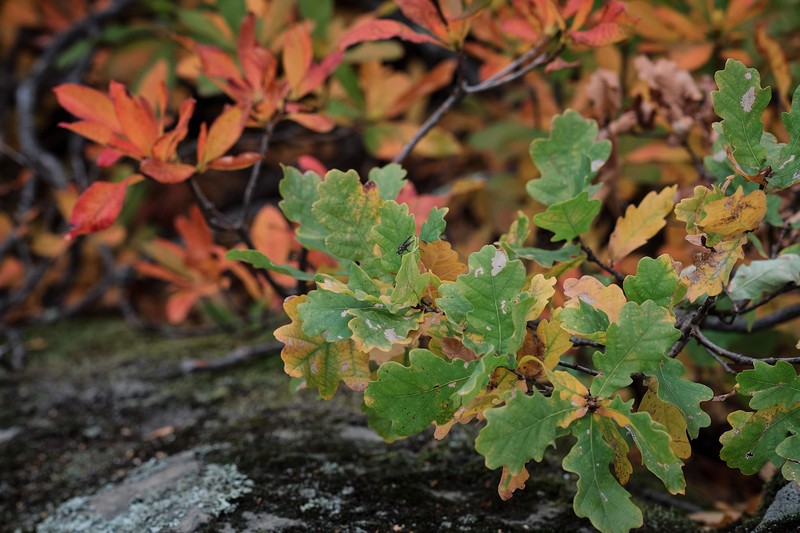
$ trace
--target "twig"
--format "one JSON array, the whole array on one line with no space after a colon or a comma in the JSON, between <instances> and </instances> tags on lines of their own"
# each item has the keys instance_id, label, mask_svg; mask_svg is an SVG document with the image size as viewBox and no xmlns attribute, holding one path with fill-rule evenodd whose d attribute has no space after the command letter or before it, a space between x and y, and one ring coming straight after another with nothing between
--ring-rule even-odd
<instances>
[{"instance_id":1,"label":"twig","mask_svg":"<svg viewBox=\"0 0 800 533\"><path fill-rule=\"evenodd\" d=\"M702 328L716 331L733 332L748 332L764 330L800 317L800 304L796 304L784 308L768 316L756 319L750 326L744 321L738 319L731 323L727 323L717 318L711 317L707 318L702 324Z\"/></svg>"},{"instance_id":2,"label":"twig","mask_svg":"<svg viewBox=\"0 0 800 533\"><path fill-rule=\"evenodd\" d=\"M443 118L464 96L493 89L520 78L535 68L548 62L560 52L563 46L561 43L552 53L543 53L542 51L550 41L550 37L542 40L529 50L517 58L497 73L482 82L472 85L463 80L463 55L459 57L459 66L457 70L455 84L450 94L428 118L420 127L412 138L394 158L393 162L402 163L415 147Z\"/></svg>"},{"instance_id":3,"label":"twig","mask_svg":"<svg viewBox=\"0 0 800 533\"><path fill-rule=\"evenodd\" d=\"M585 346L597 348L606 348L603 344L595 341L575 336L570 336L570 342L575 346Z\"/></svg>"},{"instance_id":4,"label":"twig","mask_svg":"<svg viewBox=\"0 0 800 533\"><path fill-rule=\"evenodd\" d=\"M703 161L692 148L687 139L686 136L681 136L680 142L682 147L687 151L697 172L703 180L710 183L713 183L717 180L707 172Z\"/></svg>"},{"instance_id":5,"label":"twig","mask_svg":"<svg viewBox=\"0 0 800 533\"><path fill-rule=\"evenodd\" d=\"M667 353L667 357L674 358L681 352L690 339L692 330L705 319L717 297L708 297L695 311L685 313L676 320L677 328L681 333L681 337L673 345Z\"/></svg>"},{"instance_id":6,"label":"twig","mask_svg":"<svg viewBox=\"0 0 800 533\"><path fill-rule=\"evenodd\" d=\"M240 218L239 227L246 228L250 217L250 211L254 192L260 176L262 166L267 153L275 125L274 121L270 120L267 124L262 135L259 151L261 156L256 162L251 169L251 173L244 193L241 220Z\"/></svg>"},{"instance_id":7,"label":"twig","mask_svg":"<svg viewBox=\"0 0 800 533\"><path fill-rule=\"evenodd\" d=\"M737 363L751 365L756 361L761 361L770 364L774 364L779 361L783 361L792 364L800 364L800 357L786 358L768 357L770 358L756 358L747 356L728 350L717 345L703 335L703 334L696 326L692 331L692 336L696 339L698 343L709 351L717 355L728 359Z\"/></svg>"},{"instance_id":8,"label":"twig","mask_svg":"<svg viewBox=\"0 0 800 533\"><path fill-rule=\"evenodd\" d=\"M603 263L596 255L591 248L584 244L583 240L579 239L578 240L581 250L587 255L587 259L598 266L603 270L613 276L618 283L623 283L625 276L610 265Z\"/></svg>"},{"instance_id":9,"label":"twig","mask_svg":"<svg viewBox=\"0 0 800 533\"><path fill-rule=\"evenodd\" d=\"M733 310L714 311L709 313L709 315L718 316L736 316L745 314L758 308L764 305L780 295L791 292L800 288L792 282L786 284L782 287L764 295L763 297L741 308L736 308Z\"/></svg>"},{"instance_id":10,"label":"twig","mask_svg":"<svg viewBox=\"0 0 800 533\"><path fill-rule=\"evenodd\" d=\"M600 372L590 368L574 363L563 361L559 361L557 366L562 366L568 368L588 374L594 376L600 375Z\"/></svg>"},{"instance_id":11,"label":"twig","mask_svg":"<svg viewBox=\"0 0 800 533\"><path fill-rule=\"evenodd\" d=\"M204 359L186 359L181 364L181 370L186 373L217 370L231 367L248 361L254 358L266 355L272 355L279 352L283 348L283 344L279 342L268 343L251 346L244 346L234 349L222 358L210 360Z\"/></svg>"}]
</instances>

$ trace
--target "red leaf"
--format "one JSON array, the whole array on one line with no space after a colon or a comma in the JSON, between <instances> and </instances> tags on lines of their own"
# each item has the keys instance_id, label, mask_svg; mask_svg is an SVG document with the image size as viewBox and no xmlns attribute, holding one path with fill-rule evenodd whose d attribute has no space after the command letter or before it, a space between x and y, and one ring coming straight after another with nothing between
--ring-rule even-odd
<instances>
[{"instance_id":1,"label":"red leaf","mask_svg":"<svg viewBox=\"0 0 800 533\"><path fill-rule=\"evenodd\" d=\"M116 163L120 158L124 157L123 153L119 151L109 147L104 147L98 156L96 161L99 167L108 167Z\"/></svg>"},{"instance_id":2,"label":"red leaf","mask_svg":"<svg viewBox=\"0 0 800 533\"><path fill-rule=\"evenodd\" d=\"M72 239L78 235L92 233L107 228L112 225L119 215L122 209L129 179L128 178L120 182L115 183L109 182L95 182L78 197L70 217L70 231L65 238Z\"/></svg>"},{"instance_id":3,"label":"red leaf","mask_svg":"<svg viewBox=\"0 0 800 533\"><path fill-rule=\"evenodd\" d=\"M78 122L68 123L60 123L59 126L69 130L96 143L104 145L109 143L115 135L113 131L106 126L97 122L83 120Z\"/></svg>"},{"instance_id":4,"label":"red leaf","mask_svg":"<svg viewBox=\"0 0 800 533\"><path fill-rule=\"evenodd\" d=\"M296 96L299 98L318 88L327 78L341 63L344 56L343 52L339 51L331 54L324 58L320 64L312 65L301 84Z\"/></svg>"},{"instance_id":5,"label":"red leaf","mask_svg":"<svg viewBox=\"0 0 800 533\"><path fill-rule=\"evenodd\" d=\"M115 113L114 106L111 100L106 94L91 88L75 84L62 84L54 89L59 104L73 115L84 120L98 123L113 131L120 131L120 126Z\"/></svg>"},{"instance_id":6,"label":"red leaf","mask_svg":"<svg viewBox=\"0 0 800 533\"><path fill-rule=\"evenodd\" d=\"M284 34L283 49L283 67L288 82L293 92L296 96L302 82L309 70L313 60L313 52L311 38L308 28L305 24L297 24L291 28Z\"/></svg>"},{"instance_id":7,"label":"red leaf","mask_svg":"<svg viewBox=\"0 0 800 533\"><path fill-rule=\"evenodd\" d=\"M186 180L194 174L196 170L193 166L180 163L172 163L155 159L148 158L143 160L140 166L140 171L148 176L161 183L170 184L180 183Z\"/></svg>"},{"instance_id":8,"label":"red leaf","mask_svg":"<svg viewBox=\"0 0 800 533\"><path fill-rule=\"evenodd\" d=\"M160 137L153 146L152 153L155 158L162 160L168 160L175 156L178 143L184 139L188 133L189 122L194 110L195 102L192 98L183 101L180 107L178 121L174 129L170 132Z\"/></svg>"},{"instance_id":9,"label":"red leaf","mask_svg":"<svg viewBox=\"0 0 800 533\"><path fill-rule=\"evenodd\" d=\"M221 157L207 164L207 168L218 170L227 170L227 171L244 169L249 167L256 163L261 157L260 153L252 152L246 152L234 156L230 155Z\"/></svg>"},{"instance_id":10,"label":"red leaf","mask_svg":"<svg viewBox=\"0 0 800 533\"><path fill-rule=\"evenodd\" d=\"M239 139L244 129L247 116L240 107L234 106L227 109L214 121L208 131L208 133L203 142L198 141L198 168L203 169L209 162L219 158L225 154Z\"/></svg>"},{"instance_id":11,"label":"red leaf","mask_svg":"<svg viewBox=\"0 0 800 533\"><path fill-rule=\"evenodd\" d=\"M347 31L339 40L339 49L343 50L352 45L362 42L399 38L408 41L418 43L429 43L442 46L441 42L433 37L413 31L410 27L393 20L378 19L369 21Z\"/></svg>"}]
</instances>

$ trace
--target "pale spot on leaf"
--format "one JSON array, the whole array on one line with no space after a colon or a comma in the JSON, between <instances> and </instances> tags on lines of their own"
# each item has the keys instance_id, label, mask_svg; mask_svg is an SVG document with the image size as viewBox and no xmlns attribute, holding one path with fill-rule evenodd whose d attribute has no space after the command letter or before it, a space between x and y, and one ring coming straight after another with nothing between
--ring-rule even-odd
<instances>
[{"instance_id":1,"label":"pale spot on leaf","mask_svg":"<svg viewBox=\"0 0 800 533\"><path fill-rule=\"evenodd\" d=\"M755 87L750 87L747 92L745 92L740 101L742 107L745 112L750 112L755 102Z\"/></svg>"}]
</instances>

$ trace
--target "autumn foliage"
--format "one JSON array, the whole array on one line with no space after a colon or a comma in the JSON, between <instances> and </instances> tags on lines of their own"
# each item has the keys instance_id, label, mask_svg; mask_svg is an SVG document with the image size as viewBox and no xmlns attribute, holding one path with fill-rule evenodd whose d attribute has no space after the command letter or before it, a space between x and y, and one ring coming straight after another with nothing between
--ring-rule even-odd
<instances>
[{"instance_id":1,"label":"autumn foliage","mask_svg":"<svg viewBox=\"0 0 800 533\"><path fill-rule=\"evenodd\" d=\"M529 467L556 446L564 469L576 478L575 513L603 532L627 531L643 524L636 488L647 470L673 495L685 494L699 438L720 448L712 459L744 474L777 475L797 484L800 474L800 346L797 335L800 313L800 126L799 15L784 2L687 0L680 2L560 0L395 0L370 9L330 1L74 2L80 8L56 15L51 0L0 3L0 52L15 62L15 124L0 112L0 250L0 313L7 346L0 359L9 368L22 365L19 330L42 319L101 308L118 308L133 324L187 330L203 324L239 331L280 315L285 323L274 331L287 375L328 400L342 384L363 394L368 423L388 442L432 429L441 440L459 423L479 426L475 448L498 474L502 499L536 481ZM744 503L708 518L709 526L739 520Z\"/></svg>"}]
</instances>

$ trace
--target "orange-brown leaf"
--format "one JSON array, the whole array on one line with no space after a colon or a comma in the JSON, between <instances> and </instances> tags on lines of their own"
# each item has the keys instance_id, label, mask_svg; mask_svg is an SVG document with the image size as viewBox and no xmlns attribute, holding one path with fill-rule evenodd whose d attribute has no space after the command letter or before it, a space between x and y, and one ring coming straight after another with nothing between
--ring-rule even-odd
<instances>
[{"instance_id":1,"label":"orange-brown leaf","mask_svg":"<svg viewBox=\"0 0 800 533\"><path fill-rule=\"evenodd\" d=\"M451 247L450 243L445 241L428 242L420 242L420 260L425 266L425 267L442 281L455 281L458 275L465 273L468 269L466 265L458 261L458 254Z\"/></svg>"},{"instance_id":2,"label":"orange-brown leaf","mask_svg":"<svg viewBox=\"0 0 800 533\"><path fill-rule=\"evenodd\" d=\"M755 40L758 48L762 55L767 58L778 87L778 92L781 98L784 103L791 89L791 71L785 54L781 45L767 34L764 22L760 22L756 27Z\"/></svg>"},{"instance_id":3,"label":"orange-brown leaf","mask_svg":"<svg viewBox=\"0 0 800 533\"><path fill-rule=\"evenodd\" d=\"M414 23L428 30L443 41L447 41L448 37L448 32L447 28L442 20L438 10L434 4L429 0L396 0L397 5L405 16Z\"/></svg>"},{"instance_id":4,"label":"orange-brown leaf","mask_svg":"<svg viewBox=\"0 0 800 533\"><path fill-rule=\"evenodd\" d=\"M572 278L564 281L564 294L569 298L564 307L578 307L581 300L590 305L605 312L610 322L618 324L620 311L626 302L625 295L620 287L616 285L605 286L597 279L591 276L584 276L579 279Z\"/></svg>"},{"instance_id":5,"label":"orange-brown leaf","mask_svg":"<svg viewBox=\"0 0 800 533\"><path fill-rule=\"evenodd\" d=\"M498 493L501 499L505 501L511 498L516 490L521 490L525 488L525 482L531 477L525 467L516 475L512 475L507 467L503 466L501 478L498 487Z\"/></svg>"},{"instance_id":6,"label":"orange-brown leaf","mask_svg":"<svg viewBox=\"0 0 800 533\"><path fill-rule=\"evenodd\" d=\"M765 193L759 188L744 196L741 185L733 195L706 204L703 208L705 214L698 223L698 227L704 231L719 234L725 240L731 240L742 236L746 233L757 229L766 214L767 202Z\"/></svg>"},{"instance_id":7,"label":"orange-brown leaf","mask_svg":"<svg viewBox=\"0 0 800 533\"><path fill-rule=\"evenodd\" d=\"M235 170L239 170L250 167L256 163L262 157L259 153L253 152L246 152L233 156L234 155L223 156L208 163L207 168L217 170L230 171Z\"/></svg>"},{"instance_id":8,"label":"orange-brown leaf","mask_svg":"<svg viewBox=\"0 0 800 533\"><path fill-rule=\"evenodd\" d=\"M71 239L79 235L96 232L111 226L119 215L122 209L128 185L129 178L117 183L97 181L89 187L78 197L69 220L70 228L67 238Z\"/></svg>"},{"instance_id":9,"label":"orange-brown leaf","mask_svg":"<svg viewBox=\"0 0 800 533\"><path fill-rule=\"evenodd\" d=\"M665 188L657 194L654 190L646 196L638 206L628 206L624 215L619 219L615 228L609 239L609 258L612 263L616 263L637 248L643 245L666 225L664 218L672 211L674 204L673 197L677 189L676 185Z\"/></svg>"},{"instance_id":10,"label":"orange-brown leaf","mask_svg":"<svg viewBox=\"0 0 800 533\"><path fill-rule=\"evenodd\" d=\"M307 25L302 23L296 25L291 28L284 34L283 49L283 66L286 77L293 93L297 93L303 80L308 72L313 60L313 52L311 38Z\"/></svg>"},{"instance_id":11,"label":"orange-brown leaf","mask_svg":"<svg viewBox=\"0 0 800 533\"><path fill-rule=\"evenodd\" d=\"M119 124L122 131L130 142L136 149L139 157L145 157L149 155L153 146L160 134L154 114L144 100L129 95L123 84L112 81L110 85L110 91L111 97Z\"/></svg>"},{"instance_id":12,"label":"orange-brown leaf","mask_svg":"<svg viewBox=\"0 0 800 533\"><path fill-rule=\"evenodd\" d=\"M732 269L738 260L743 258L743 243L747 240L743 236L740 240L724 241L717 245L712 252L695 254L693 265L685 269L681 274L681 281L688 287L686 297L693 302L702 295L714 296L720 294L727 283Z\"/></svg>"},{"instance_id":13,"label":"orange-brown leaf","mask_svg":"<svg viewBox=\"0 0 800 533\"><path fill-rule=\"evenodd\" d=\"M324 115L313 113L295 112L286 114L286 118L303 126L310 130L322 133L330 132L335 126L335 122L330 118Z\"/></svg>"},{"instance_id":14,"label":"orange-brown leaf","mask_svg":"<svg viewBox=\"0 0 800 533\"><path fill-rule=\"evenodd\" d=\"M214 121L209 129L203 143L198 142L198 167L202 169L210 162L223 156L239 139L244 129L247 116L241 108L237 106L232 106L227 109Z\"/></svg>"}]
</instances>

